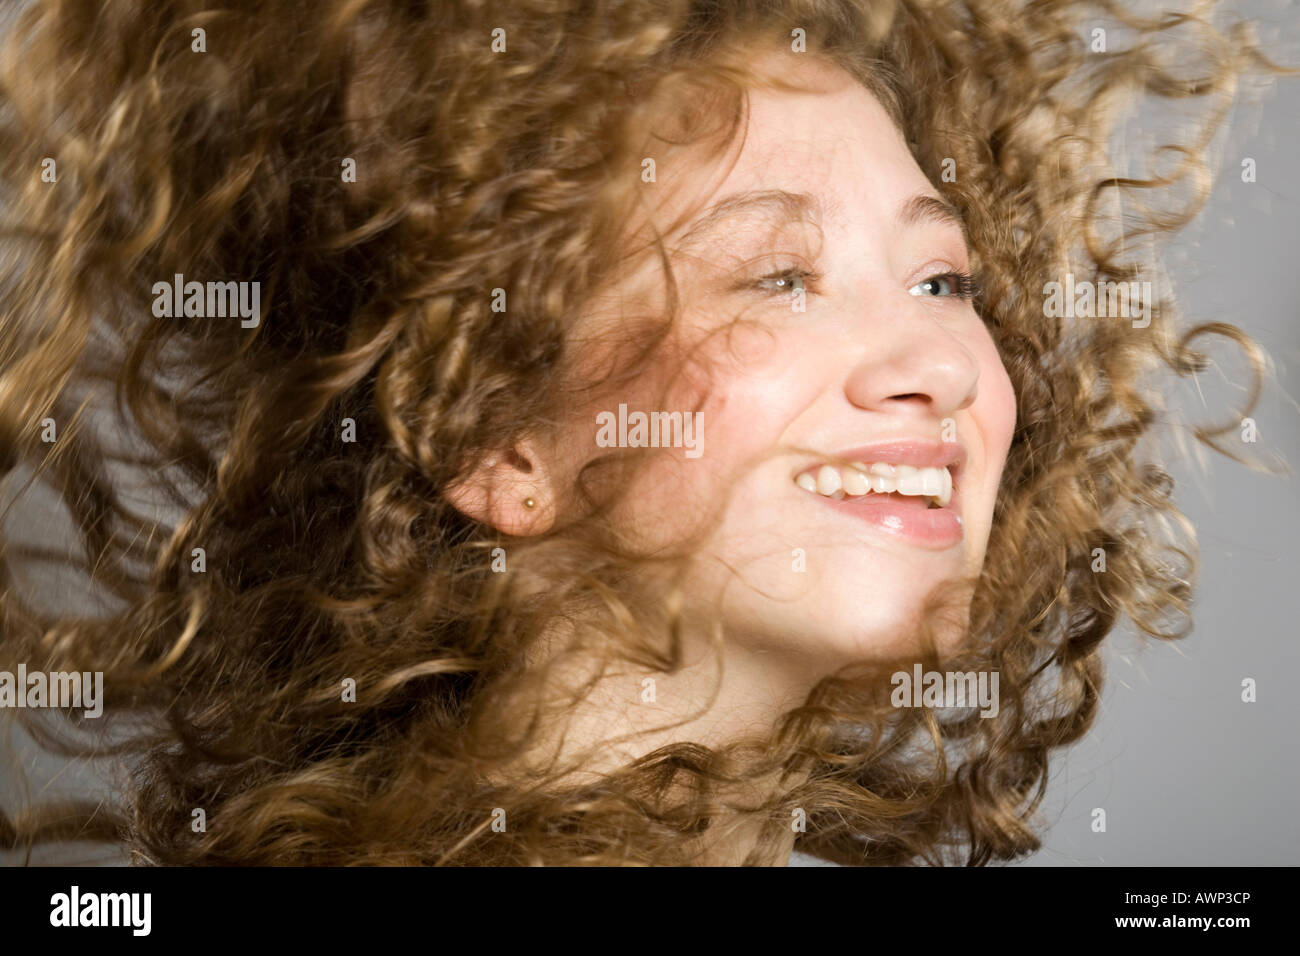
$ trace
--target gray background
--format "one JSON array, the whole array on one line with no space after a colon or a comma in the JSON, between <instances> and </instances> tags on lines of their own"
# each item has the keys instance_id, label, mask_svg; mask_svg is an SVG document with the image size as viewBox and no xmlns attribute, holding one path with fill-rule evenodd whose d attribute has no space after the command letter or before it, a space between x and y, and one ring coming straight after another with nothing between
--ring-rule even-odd
<instances>
[{"instance_id":1,"label":"gray background","mask_svg":"<svg viewBox=\"0 0 1300 956\"><path fill-rule=\"evenodd\" d=\"M1300 787L1295 735L1300 702L1290 688L1300 664L1300 599L1296 553L1300 532L1300 488L1294 478L1262 475L1209 451L1204 472L1188 459L1167 461L1180 505L1197 528L1202 564L1191 634L1173 645L1138 641L1129 629L1106 640L1107 683L1098 720L1090 734L1056 762L1043 818L1051 825L1043 846L1025 865L1294 865L1300 862L1300 819L1295 795ZM1204 214L1170 255L1170 275L1185 284L1178 295L1187 321L1223 320L1240 326L1271 354L1277 375L1254 414L1259 432L1257 445L1238 445L1253 457L1300 462L1300 375L1300 224L1300 162L1300 78L1285 78L1259 107L1243 108L1221 142L1223 164ZM1246 375L1238 359L1199 375L1201 390L1183 386L1167 403L1181 421L1223 421L1242 398ZM1293 4L1237 4L1242 12L1281 29L1273 59L1299 64L1300 8ZM1241 158L1255 158L1257 182L1241 182ZM1092 808L1106 808L1106 833L1091 832ZM1257 702L1243 704L1241 681L1256 680Z\"/></svg>"},{"instance_id":2,"label":"gray background","mask_svg":"<svg viewBox=\"0 0 1300 956\"><path fill-rule=\"evenodd\" d=\"M1210 452L1201 469L1195 459L1172 452L1164 462L1177 481L1176 499L1198 529L1202 565L1191 635L1174 645L1144 642L1122 627L1105 640L1107 679L1101 710L1088 737L1053 760L1048 796L1042 811L1043 850L1016 865L1300 864L1300 831L1294 795L1300 787L1295 733L1300 704L1288 688L1300 662L1295 544L1300 537L1300 491L1295 480L1261 475ZM1255 413L1260 441L1242 449L1258 458L1300 462L1300 406L1296 402L1300 356L1299 169L1300 78L1281 80L1256 106L1249 87L1218 145L1222 164L1204 215L1176 243L1168 259L1186 321L1221 320L1238 324L1273 356L1276 374ZM95 779L88 771L33 756L20 740L0 741L0 800L9 809L22 799L60 792L83 792ZM1241 362L1232 359L1167 397L1170 423L1220 421L1237 405L1246 376ZM1230 6L1258 22L1275 60L1300 64L1300 7L1275 0ZM62 526L56 517L25 507L9 514L6 535L48 538ZM1174 111L1146 110L1133 125L1133 143L1166 127ZM1258 681L1258 702L1241 703L1241 681L1248 676ZM1257 182L1240 182L1240 159L1256 159ZM1105 808L1107 832L1092 832L1092 809ZM110 860L78 847L78 861ZM819 865L819 861L796 854L791 865ZM55 600L74 599L60 584ZM42 851L33 862L56 859Z\"/></svg>"}]
</instances>

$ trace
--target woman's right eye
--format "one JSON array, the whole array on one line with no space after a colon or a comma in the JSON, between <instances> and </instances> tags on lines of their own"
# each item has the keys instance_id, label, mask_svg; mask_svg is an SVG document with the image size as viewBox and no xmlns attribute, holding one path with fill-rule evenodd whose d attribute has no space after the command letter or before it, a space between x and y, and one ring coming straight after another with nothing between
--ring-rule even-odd
<instances>
[{"instance_id":1,"label":"woman's right eye","mask_svg":"<svg viewBox=\"0 0 1300 956\"><path fill-rule=\"evenodd\" d=\"M807 284L816 279L816 274L797 266L791 266L781 270L762 277L754 282L753 287L756 291L777 295L808 291Z\"/></svg>"}]
</instances>

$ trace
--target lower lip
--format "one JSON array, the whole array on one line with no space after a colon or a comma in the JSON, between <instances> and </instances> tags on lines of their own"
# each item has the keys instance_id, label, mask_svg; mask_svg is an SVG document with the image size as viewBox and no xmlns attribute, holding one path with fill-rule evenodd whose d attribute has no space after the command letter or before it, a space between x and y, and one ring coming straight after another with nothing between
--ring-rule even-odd
<instances>
[{"instance_id":1,"label":"lower lip","mask_svg":"<svg viewBox=\"0 0 1300 956\"><path fill-rule=\"evenodd\" d=\"M891 535L930 550L944 550L960 543L965 535L957 507L956 491L947 506L942 508L929 508L924 498L916 497L897 498L890 495L870 494L858 497L832 498L818 495L823 502L845 514L863 521Z\"/></svg>"}]
</instances>

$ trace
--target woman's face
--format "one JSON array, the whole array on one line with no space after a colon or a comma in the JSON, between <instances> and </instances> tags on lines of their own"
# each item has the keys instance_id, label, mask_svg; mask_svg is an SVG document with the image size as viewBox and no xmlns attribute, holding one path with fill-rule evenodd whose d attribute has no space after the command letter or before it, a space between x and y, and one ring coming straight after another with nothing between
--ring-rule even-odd
<instances>
[{"instance_id":1,"label":"woman's face","mask_svg":"<svg viewBox=\"0 0 1300 956\"><path fill-rule=\"evenodd\" d=\"M734 164L690 165L685 155L658 156L655 182L646 184L649 219L664 235L683 308L669 344L635 385L606 389L573 421L570 458L589 459L618 434L619 404L635 412L697 412L693 443L656 450L615 516L622 530L642 548L670 545L705 521L719 517L687 582L692 602L722 601L729 647L819 666L906 647L907 632L928 589L948 576L977 573L983 562L998 485L1015 424L1015 395L987 327L950 274L969 270L963 233L876 98L842 70L795 54L777 54L771 68L819 86L811 93L753 91L742 148ZM592 302L588 327L607 332L623 317L663 301L661 269L648 260ZM879 480L900 466L925 467L904 490L944 493L946 464L955 484L947 507L931 509L924 494L888 494L889 484L822 464L835 455L878 466ZM703 198L703 212L674 229L674 215ZM803 288L803 311L791 290Z\"/></svg>"}]
</instances>

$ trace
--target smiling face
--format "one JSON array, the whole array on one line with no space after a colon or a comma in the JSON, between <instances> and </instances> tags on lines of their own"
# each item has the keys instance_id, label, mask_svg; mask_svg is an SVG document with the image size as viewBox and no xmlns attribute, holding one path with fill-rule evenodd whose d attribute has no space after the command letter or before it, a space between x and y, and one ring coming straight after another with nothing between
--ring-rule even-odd
<instances>
[{"instance_id":1,"label":"smiling face","mask_svg":"<svg viewBox=\"0 0 1300 956\"><path fill-rule=\"evenodd\" d=\"M978 574L985 553L998 486L1015 423L1015 393L987 328L966 294L969 254L960 223L922 172L882 104L849 74L811 58L777 53L771 69L814 87L805 93L752 90L740 153L689 168L683 158L662 158L648 217L664 235L683 308L657 363L633 385L604 390L577 416L567 447L573 456L592 458L596 421L617 422L620 403L631 412L696 412L696 450L669 446L655 453L614 516L625 533L645 549L671 544L706 521L716 519L689 579L690 598L701 606L722 605L729 649L775 663L778 658L821 667L905 647L925 592L947 577ZM644 312L663 284L662 269L647 259L593 301L588 328L609 331L616 316ZM703 210L679 225L674 218L703 199Z\"/></svg>"}]
</instances>

